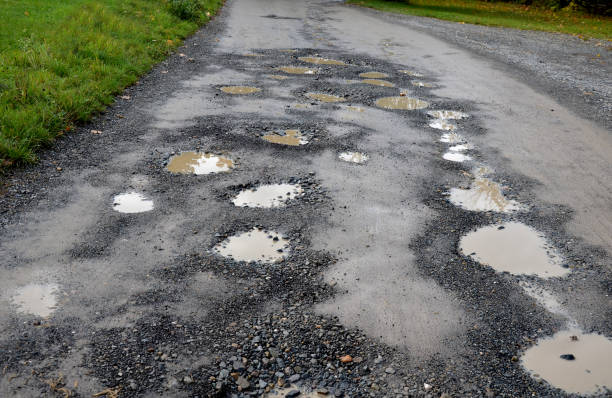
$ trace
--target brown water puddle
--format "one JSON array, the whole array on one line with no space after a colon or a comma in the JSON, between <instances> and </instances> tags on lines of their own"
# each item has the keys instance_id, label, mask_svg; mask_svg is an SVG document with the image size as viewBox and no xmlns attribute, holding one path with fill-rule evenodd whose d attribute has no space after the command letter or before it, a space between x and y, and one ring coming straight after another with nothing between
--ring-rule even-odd
<instances>
[{"instance_id":1,"label":"brown water puddle","mask_svg":"<svg viewBox=\"0 0 612 398\"><path fill-rule=\"evenodd\" d=\"M365 79L360 82L362 83L379 86L386 87L393 87L396 86L392 83L388 81L376 79Z\"/></svg>"},{"instance_id":2,"label":"brown water puddle","mask_svg":"<svg viewBox=\"0 0 612 398\"><path fill-rule=\"evenodd\" d=\"M299 130L286 130L284 135L276 134L268 134L261 137L267 141L272 143L293 146L306 145L308 142L307 138L302 135Z\"/></svg>"},{"instance_id":3,"label":"brown water puddle","mask_svg":"<svg viewBox=\"0 0 612 398\"><path fill-rule=\"evenodd\" d=\"M16 305L19 312L35 315L44 318L48 317L55 311L57 304L57 297L59 293L59 286L55 284L37 284L33 283L22 287L18 289L11 299L12 303Z\"/></svg>"},{"instance_id":4,"label":"brown water puddle","mask_svg":"<svg viewBox=\"0 0 612 398\"><path fill-rule=\"evenodd\" d=\"M424 75L420 73L414 71L408 70L399 70L399 72L406 74L413 77L424 77Z\"/></svg>"},{"instance_id":5,"label":"brown water puddle","mask_svg":"<svg viewBox=\"0 0 612 398\"><path fill-rule=\"evenodd\" d=\"M339 154L339 159L340 159L347 162L361 164L366 162L369 158L367 154L359 152L343 152Z\"/></svg>"},{"instance_id":6,"label":"brown water puddle","mask_svg":"<svg viewBox=\"0 0 612 398\"><path fill-rule=\"evenodd\" d=\"M285 80L289 78L288 76L280 75L268 75L267 77L271 79L280 80Z\"/></svg>"},{"instance_id":7,"label":"brown water puddle","mask_svg":"<svg viewBox=\"0 0 612 398\"><path fill-rule=\"evenodd\" d=\"M212 173L227 172L234 168L234 163L231 159L213 154L209 153L201 153L190 151L188 151L172 157L166 166L167 170L173 173L202 175Z\"/></svg>"},{"instance_id":8,"label":"brown water puddle","mask_svg":"<svg viewBox=\"0 0 612 398\"><path fill-rule=\"evenodd\" d=\"M310 63L314 64L331 65L347 65L342 61L336 60L318 57L299 57L298 59L301 61Z\"/></svg>"},{"instance_id":9,"label":"brown water puddle","mask_svg":"<svg viewBox=\"0 0 612 398\"><path fill-rule=\"evenodd\" d=\"M499 184L487 178L477 178L472 184L469 189L452 188L449 193L449 201L455 205L470 211L491 211L509 213L515 211L521 210L522 206L516 201L506 199Z\"/></svg>"},{"instance_id":10,"label":"brown water puddle","mask_svg":"<svg viewBox=\"0 0 612 398\"><path fill-rule=\"evenodd\" d=\"M260 262L273 263L282 261L290 253L289 241L281 237L278 233L265 231L254 228L252 230L232 236L220 243L212 249L213 253L238 261L251 262Z\"/></svg>"},{"instance_id":11,"label":"brown water puddle","mask_svg":"<svg viewBox=\"0 0 612 398\"><path fill-rule=\"evenodd\" d=\"M278 71L279 70L289 74L308 74L308 75L317 73L317 71L318 70L305 67L287 66L277 67Z\"/></svg>"},{"instance_id":12,"label":"brown water puddle","mask_svg":"<svg viewBox=\"0 0 612 398\"><path fill-rule=\"evenodd\" d=\"M612 390L612 341L604 336L592 333L586 335L579 330L565 330L557 333L551 337L540 339L536 345L526 350L521 359L522 364L534 378L544 380L553 386L562 389L567 392L581 395L601 393L605 392L604 387Z\"/></svg>"},{"instance_id":13,"label":"brown water puddle","mask_svg":"<svg viewBox=\"0 0 612 398\"><path fill-rule=\"evenodd\" d=\"M448 131L452 131L456 129L457 127L456 125L444 119L437 119L435 120L434 120L429 123L429 127L440 130Z\"/></svg>"},{"instance_id":14,"label":"brown water puddle","mask_svg":"<svg viewBox=\"0 0 612 398\"><path fill-rule=\"evenodd\" d=\"M387 109L410 110L424 109L430 105L426 102L418 99L405 96L400 96L396 97L385 97L378 99L375 103L378 107Z\"/></svg>"},{"instance_id":15,"label":"brown water puddle","mask_svg":"<svg viewBox=\"0 0 612 398\"><path fill-rule=\"evenodd\" d=\"M469 115L465 113L459 111L441 110L435 110L433 111L428 111L427 114L432 117L436 119L450 120L453 119L463 119L469 117Z\"/></svg>"},{"instance_id":16,"label":"brown water puddle","mask_svg":"<svg viewBox=\"0 0 612 398\"><path fill-rule=\"evenodd\" d=\"M386 73L371 71L373 72L366 72L359 74L360 77L365 78L374 79L378 79L387 78L388 76L388 74L384 74Z\"/></svg>"},{"instance_id":17,"label":"brown water puddle","mask_svg":"<svg viewBox=\"0 0 612 398\"><path fill-rule=\"evenodd\" d=\"M345 108L351 111L358 112L360 113L365 111L365 109L361 107L355 106L348 106Z\"/></svg>"},{"instance_id":18,"label":"brown water puddle","mask_svg":"<svg viewBox=\"0 0 612 398\"><path fill-rule=\"evenodd\" d=\"M271 184L269 185L262 185L255 188L242 190L232 201L234 205L242 207L249 207L272 208L284 207L288 201L302 195L303 191L302 187L298 184Z\"/></svg>"},{"instance_id":19,"label":"brown water puddle","mask_svg":"<svg viewBox=\"0 0 612 398\"><path fill-rule=\"evenodd\" d=\"M220 90L224 92L229 94L240 95L255 93L261 91L261 89L259 88L247 86L225 86L220 88Z\"/></svg>"},{"instance_id":20,"label":"brown water puddle","mask_svg":"<svg viewBox=\"0 0 612 398\"><path fill-rule=\"evenodd\" d=\"M116 195L113 199L113 209L121 213L136 213L145 212L153 210L154 206L153 201L148 199L142 194L135 192L129 192Z\"/></svg>"},{"instance_id":21,"label":"brown water puddle","mask_svg":"<svg viewBox=\"0 0 612 398\"><path fill-rule=\"evenodd\" d=\"M487 265L500 272L506 272L517 275L536 275L543 278L565 276L570 270L562 267L562 260L539 232L524 224L517 222L508 222L503 224L486 226L471 232L461 238L459 246L461 252L484 265Z\"/></svg>"},{"instance_id":22,"label":"brown water puddle","mask_svg":"<svg viewBox=\"0 0 612 398\"><path fill-rule=\"evenodd\" d=\"M344 98L333 95L320 93L308 93L305 95L309 98L323 102L333 103L336 102L343 102L347 100Z\"/></svg>"}]
</instances>

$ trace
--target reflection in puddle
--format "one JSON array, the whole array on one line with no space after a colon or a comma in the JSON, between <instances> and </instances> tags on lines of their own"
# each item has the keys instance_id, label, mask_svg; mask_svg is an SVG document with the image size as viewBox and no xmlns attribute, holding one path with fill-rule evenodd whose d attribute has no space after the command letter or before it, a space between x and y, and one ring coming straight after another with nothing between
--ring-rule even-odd
<instances>
[{"instance_id":1,"label":"reflection in puddle","mask_svg":"<svg viewBox=\"0 0 612 398\"><path fill-rule=\"evenodd\" d=\"M461 162L468 161L472 159L469 155L467 155L457 152L448 152L443 155L443 159L450 161L457 162Z\"/></svg>"},{"instance_id":2,"label":"reflection in puddle","mask_svg":"<svg viewBox=\"0 0 612 398\"><path fill-rule=\"evenodd\" d=\"M582 394L592 394L605 392L605 388L612 389L612 341L604 336L593 333L585 334L575 329L558 332L554 336L540 339L536 345L526 350L521 359L522 364L531 374L536 379L543 379L553 386L564 390L569 393Z\"/></svg>"},{"instance_id":3,"label":"reflection in puddle","mask_svg":"<svg viewBox=\"0 0 612 398\"><path fill-rule=\"evenodd\" d=\"M429 127L435 128L440 130L451 131L456 129L456 125L443 119L436 119L429 123Z\"/></svg>"},{"instance_id":4,"label":"reflection in puddle","mask_svg":"<svg viewBox=\"0 0 612 398\"><path fill-rule=\"evenodd\" d=\"M420 73L414 71L408 70L399 70L399 72L406 74L413 77L424 77L424 75Z\"/></svg>"},{"instance_id":5,"label":"reflection in puddle","mask_svg":"<svg viewBox=\"0 0 612 398\"><path fill-rule=\"evenodd\" d=\"M371 71L373 72L366 72L359 74L360 77L365 78L372 79L376 79L387 78L388 76L388 74L384 74L386 73Z\"/></svg>"},{"instance_id":6,"label":"reflection in puddle","mask_svg":"<svg viewBox=\"0 0 612 398\"><path fill-rule=\"evenodd\" d=\"M230 94L249 94L261 91L261 89L259 88L247 86L226 86L219 88L224 92Z\"/></svg>"},{"instance_id":7,"label":"reflection in puddle","mask_svg":"<svg viewBox=\"0 0 612 398\"><path fill-rule=\"evenodd\" d=\"M347 65L342 61L336 60L318 57L299 57L298 59L301 61L315 64L332 65Z\"/></svg>"},{"instance_id":8,"label":"reflection in puddle","mask_svg":"<svg viewBox=\"0 0 612 398\"><path fill-rule=\"evenodd\" d=\"M54 311L57 304L57 296L59 292L59 286L55 284L30 284L18 289L16 293L12 298L12 302L17 306L19 312L31 314L41 317L49 317Z\"/></svg>"},{"instance_id":9,"label":"reflection in puddle","mask_svg":"<svg viewBox=\"0 0 612 398\"><path fill-rule=\"evenodd\" d=\"M304 145L308 143L308 139L301 134L299 130L286 130L284 135L277 134L275 133L262 136L263 139L267 141L272 143L285 145L294 146Z\"/></svg>"},{"instance_id":10,"label":"reflection in puddle","mask_svg":"<svg viewBox=\"0 0 612 398\"><path fill-rule=\"evenodd\" d=\"M113 199L113 210L123 213L136 213L145 212L153 210L154 206L153 201L148 199L142 194L135 192L129 192L116 195Z\"/></svg>"},{"instance_id":11,"label":"reflection in puddle","mask_svg":"<svg viewBox=\"0 0 612 398\"><path fill-rule=\"evenodd\" d=\"M268 75L267 77L272 79L279 80L283 80L288 79L288 77L283 75Z\"/></svg>"},{"instance_id":12,"label":"reflection in puddle","mask_svg":"<svg viewBox=\"0 0 612 398\"><path fill-rule=\"evenodd\" d=\"M455 205L470 211L488 211L503 212L507 213L519 210L522 208L518 202L506 199L499 184L486 178L479 178L474 181L469 189L452 188L449 193L449 201Z\"/></svg>"},{"instance_id":13,"label":"reflection in puddle","mask_svg":"<svg viewBox=\"0 0 612 398\"><path fill-rule=\"evenodd\" d=\"M314 99L323 102L329 102L331 103L336 102L342 102L346 101L345 98L340 97L333 95L326 94L320 93L307 93L306 96L312 99Z\"/></svg>"},{"instance_id":14,"label":"reflection in puddle","mask_svg":"<svg viewBox=\"0 0 612 398\"><path fill-rule=\"evenodd\" d=\"M379 99L375 102L376 106L387 109L412 110L422 109L428 107L429 105L427 102L414 98L403 96L399 96L397 97L384 97Z\"/></svg>"},{"instance_id":15,"label":"reflection in puddle","mask_svg":"<svg viewBox=\"0 0 612 398\"><path fill-rule=\"evenodd\" d=\"M449 151L456 152L462 152L467 150L472 149L472 146L468 144L460 144L452 146L449 149Z\"/></svg>"},{"instance_id":16,"label":"reflection in puddle","mask_svg":"<svg viewBox=\"0 0 612 398\"><path fill-rule=\"evenodd\" d=\"M278 68L278 70L280 70L286 73L293 74L313 74L317 73L317 70L305 67L287 66L283 66Z\"/></svg>"},{"instance_id":17,"label":"reflection in puddle","mask_svg":"<svg viewBox=\"0 0 612 398\"><path fill-rule=\"evenodd\" d=\"M359 152L343 152L339 154L339 158L344 161L349 162L361 164L366 162L369 158L367 154Z\"/></svg>"},{"instance_id":18,"label":"reflection in puddle","mask_svg":"<svg viewBox=\"0 0 612 398\"><path fill-rule=\"evenodd\" d=\"M562 276L568 273L569 269L561 267L562 261L553 248L549 246L547 242L542 235L532 228L524 224L516 222L509 222L502 224L482 227L462 237L459 245L462 253L485 265L489 266L500 272L507 272L514 274L537 275L544 278Z\"/></svg>"},{"instance_id":19,"label":"reflection in puddle","mask_svg":"<svg viewBox=\"0 0 612 398\"><path fill-rule=\"evenodd\" d=\"M388 81L376 79L365 79L360 82L362 83L379 86L386 87L394 87L394 84Z\"/></svg>"},{"instance_id":20,"label":"reflection in puddle","mask_svg":"<svg viewBox=\"0 0 612 398\"><path fill-rule=\"evenodd\" d=\"M234 205L242 207L256 207L269 208L282 207L286 205L286 202L299 196L303 193L302 187L298 184L272 184L268 185L262 185L255 188L242 190L233 200Z\"/></svg>"},{"instance_id":21,"label":"reflection in puddle","mask_svg":"<svg viewBox=\"0 0 612 398\"><path fill-rule=\"evenodd\" d=\"M446 133L441 136L440 141L441 142L446 143L450 143L452 144L465 142L464 138L458 134L456 133Z\"/></svg>"},{"instance_id":22,"label":"reflection in puddle","mask_svg":"<svg viewBox=\"0 0 612 398\"><path fill-rule=\"evenodd\" d=\"M234 164L231 159L209 153L201 153L189 151L172 157L167 166L167 170L174 173L203 175L212 173L227 172L234 168Z\"/></svg>"},{"instance_id":23,"label":"reflection in puddle","mask_svg":"<svg viewBox=\"0 0 612 398\"><path fill-rule=\"evenodd\" d=\"M431 117L432 117L436 119L447 119L445 120L454 119L463 119L469 117L469 115L465 113L457 111L441 110L435 110L433 111L428 111L427 114Z\"/></svg>"},{"instance_id":24,"label":"reflection in puddle","mask_svg":"<svg viewBox=\"0 0 612 398\"><path fill-rule=\"evenodd\" d=\"M411 82L412 85L417 87L421 87L432 88L433 86L433 84L424 82L416 81Z\"/></svg>"},{"instance_id":25,"label":"reflection in puddle","mask_svg":"<svg viewBox=\"0 0 612 398\"><path fill-rule=\"evenodd\" d=\"M264 231L254 228L252 230L232 236L220 243L211 250L220 256L231 258L236 261L255 262L259 261L270 263L282 261L289 253L290 249L288 240L280 237L278 233Z\"/></svg>"}]
</instances>

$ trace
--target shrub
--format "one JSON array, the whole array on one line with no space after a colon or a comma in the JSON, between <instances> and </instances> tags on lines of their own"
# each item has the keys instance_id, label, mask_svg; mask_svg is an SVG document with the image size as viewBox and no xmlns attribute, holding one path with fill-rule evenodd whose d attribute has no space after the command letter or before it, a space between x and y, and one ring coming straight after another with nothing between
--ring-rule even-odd
<instances>
[{"instance_id":1,"label":"shrub","mask_svg":"<svg viewBox=\"0 0 612 398\"><path fill-rule=\"evenodd\" d=\"M205 5L201 0L169 0L169 5L171 13L184 20L199 21L204 18L204 14L206 10Z\"/></svg>"}]
</instances>

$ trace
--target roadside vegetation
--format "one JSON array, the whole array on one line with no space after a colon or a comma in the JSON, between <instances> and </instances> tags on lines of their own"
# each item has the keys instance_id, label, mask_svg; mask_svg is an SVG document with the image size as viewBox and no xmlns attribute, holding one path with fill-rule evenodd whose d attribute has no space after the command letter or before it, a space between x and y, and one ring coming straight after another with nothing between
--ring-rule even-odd
<instances>
[{"instance_id":1,"label":"roadside vegetation","mask_svg":"<svg viewBox=\"0 0 612 398\"><path fill-rule=\"evenodd\" d=\"M585 38L595 38L608 40L612 39L612 18L608 16L588 14L577 4L584 2L592 5L600 4L599 0L574 2L563 8L558 8L562 2L558 0L547 3L549 6L539 5L529 5L505 2L493 2L476 0L348 0L348 4L354 4L384 11L428 17L458 22L530 30L537 30L570 34ZM592 8L594 12L610 13L603 8Z\"/></svg>"},{"instance_id":2,"label":"roadside vegetation","mask_svg":"<svg viewBox=\"0 0 612 398\"><path fill-rule=\"evenodd\" d=\"M223 0L0 0L0 69L0 169L15 164L36 161L36 151L52 142L56 137L72 130L75 125L90 120L92 116L113 102L114 96L133 83L156 63L163 59L189 35L210 18L222 4Z\"/></svg>"}]
</instances>

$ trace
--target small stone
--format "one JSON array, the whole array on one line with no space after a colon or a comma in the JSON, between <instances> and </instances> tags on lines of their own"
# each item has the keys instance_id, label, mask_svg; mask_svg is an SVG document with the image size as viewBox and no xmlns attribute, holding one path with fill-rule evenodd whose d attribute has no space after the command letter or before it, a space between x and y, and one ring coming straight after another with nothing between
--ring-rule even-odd
<instances>
[{"instance_id":1,"label":"small stone","mask_svg":"<svg viewBox=\"0 0 612 398\"><path fill-rule=\"evenodd\" d=\"M433 386L427 383L424 383L424 390L427 392L431 391L433 387L431 387Z\"/></svg>"},{"instance_id":2,"label":"small stone","mask_svg":"<svg viewBox=\"0 0 612 398\"><path fill-rule=\"evenodd\" d=\"M575 360L575 356L572 354L563 354L559 357L561 358L565 360L566 360L570 361Z\"/></svg>"},{"instance_id":3,"label":"small stone","mask_svg":"<svg viewBox=\"0 0 612 398\"><path fill-rule=\"evenodd\" d=\"M518 361L518 357L516 356L512 356L511 360L512 362L516 362Z\"/></svg>"},{"instance_id":4,"label":"small stone","mask_svg":"<svg viewBox=\"0 0 612 398\"><path fill-rule=\"evenodd\" d=\"M363 360L363 358L359 356L360 357L357 357L353 358L353 362L356 363L361 363Z\"/></svg>"},{"instance_id":5,"label":"small stone","mask_svg":"<svg viewBox=\"0 0 612 398\"><path fill-rule=\"evenodd\" d=\"M193 379L189 376L184 376L183 381L185 384L189 384L193 383Z\"/></svg>"},{"instance_id":6,"label":"small stone","mask_svg":"<svg viewBox=\"0 0 612 398\"><path fill-rule=\"evenodd\" d=\"M385 369L385 372L388 374L394 374L395 372L395 370L391 367L389 367Z\"/></svg>"},{"instance_id":7,"label":"small stone","mask_svg":"<svg viewBox=\"0 0 612 398\"><path fill-rule=\"evenodd\" d=\"M299 374L295 374L291 376L288 379L288 380L290 383L294 383L298 381L299 379L300 381L300 376Z\"/></svg>"},{"instance_id":8,"label":"small stone","mask_svg":"<svg viewBox=\"0 0 612 398\"><path fill-rule=\"evenodd\" d=\"M339 358L342 363L349 363L353 361L353 358L349 355L345 355Z\"/></svg>"},{"instance_id":9,"label":"small stone","mask_svg":"<svg viewBox=\"0 0 612 398\"><path fill-rule=\"evenodd\" d=\"M290 398L296 397L300 395L302 393L298 390L292 390L287 393L286 393L285 397Z\"/></svg>"},{"instance_id":10,"label":"small stone","mask_svg":"<svg viewBox=\"0 0 612 398\"><path fill-rule=\"evenodd\" d=\"M374 361L375 364L379 364L383 362L385 360L381 357L383 356L378 355L378 356Z\"/></svg>"},{"instance_id":11,"label":"small stone","mask_svg":"<svg viewBox=\"0 0 612 398\"><path fill-rule=\"evenodd\" d=\"M247 379L241 376L236 380L236 384L243 390L245 390L249 388L250 386L250 384Z\"/></svg>"},{"instance_id":12,"label":"small stone","mask_svg":"<svg viewBox=\"0 0 612 398\"><path fill-rule=\"evenodd\" d=\"M318 393L316 394L323 395L327 395L329 394L329 390L325 388L321 388L316 391Z\"/></svg>"}]
</instances>

